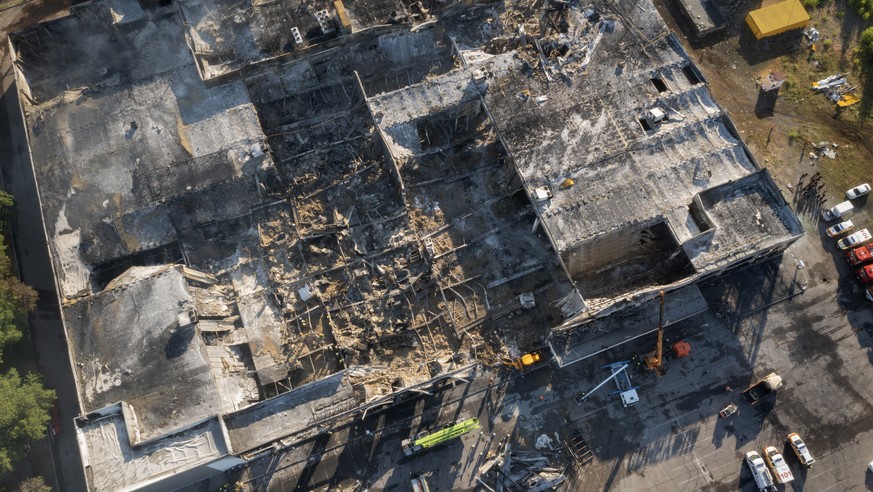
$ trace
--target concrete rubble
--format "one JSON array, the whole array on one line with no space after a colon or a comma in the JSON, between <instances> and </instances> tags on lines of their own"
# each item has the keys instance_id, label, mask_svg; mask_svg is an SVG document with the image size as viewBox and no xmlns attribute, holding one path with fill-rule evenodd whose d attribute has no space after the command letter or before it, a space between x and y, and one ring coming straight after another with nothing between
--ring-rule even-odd
<instances>
[{"instance_id":1,"label":"concrete rubble","mask_svg":"<svg viewBox=\"0 0 873 492\"><path fill-rule=\"evenodd\" d=\"M725 112L713 101L705 80L647 0L590 5L552 0L463 4L438 1L336 2L181 0L175 3L94 1L72 6L70 15L11 34L19 94L81 404L80 439L92 489L135 488L187 473L221 472L322 433L374 409L472 377L476 368L551 345L568 364L596 353L606 330L611 345L634 337L602 320L646 307L660 289L693 293L693 282L780 251L798 237L802 230L766 170L760 169ZM539 454L503 452L484 475L495 489L547 490L564 480L553 457L559 436L545 436ZM196 441L196 452L171 462L160 457L184 445L186 437ZM140 453L149 466L124 462L129 453ZM103 446L109 432L121 446Z\"/></svg>"},{"instance_id":2,"label":"concrete rubble","mask_svg":"<svg viewBox=\"0 0 873 492\"><path fill-rule=\"evenodd\" d=\"M480 476L477 480L479 484L489 490L498 491L518 491L537 492L556 489L567 479L563 473L563 459L560 446L546 454L536 451L523 451L511 450L510 444L503 444L493 451L494 456L485 462L479 469ZM554 468L551 463L558 463L562 468Z\"/></svg>"}]
</instances>

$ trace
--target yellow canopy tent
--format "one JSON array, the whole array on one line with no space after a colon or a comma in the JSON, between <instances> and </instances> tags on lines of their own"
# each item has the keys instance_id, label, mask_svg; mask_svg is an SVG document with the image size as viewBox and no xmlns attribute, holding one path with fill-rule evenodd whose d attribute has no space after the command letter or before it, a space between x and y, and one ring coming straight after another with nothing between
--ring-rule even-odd
<instances>
[{"instance_id":1,"label":"yellow canopy tent","mask_svg":"<svg viewBox=\"0 0 873 492\"><path fill-rule=\"evenodd\" d=\"M772 5L751 11L745 19L757 39L776 35L789 30L805 27L809 23L810 17L799 0L786 0Z\"/></svg>"}]
</instances>

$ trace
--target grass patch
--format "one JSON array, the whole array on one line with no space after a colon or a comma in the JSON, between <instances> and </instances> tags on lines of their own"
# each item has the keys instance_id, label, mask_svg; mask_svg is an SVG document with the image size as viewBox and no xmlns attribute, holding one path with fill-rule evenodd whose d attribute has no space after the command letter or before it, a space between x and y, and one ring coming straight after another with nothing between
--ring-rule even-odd
<instances>
[{"instance_id":1,"label":"grass patch","mask_svg":"<svg viewBox=\"0 0 873 492\"><path fill-rule=\"evenodd\" d=\"M790 144L802 142L806 139L805 138L801 130L797 129L793 129L788 132L787 135Z\"/></svg>"},{"instance_id":2,"label":"grass patch","mask_svg":"<svg viewBox=\"0 0 873 492\"><path fill-rule=\"evenodd\" d=\"M864 177L869 175L869 165L863 163L859 157L857 149L847 145L843 145L835 149L837 153L837 158L833 160L825 158L818 159L815 166L821 172L830 192L835 196L841 196L847 189L870 180Z\"/></svg>"},{"instance_id":3,"label":"grass patch","mask_svg":"<svg viewBox=\"0 0 873 492\"><path fill-rule=\"evenodd\" d=\"M0 0L0 10L6 10L6 9L26 3L31 0Z\"/></svg>"}]
</instances>

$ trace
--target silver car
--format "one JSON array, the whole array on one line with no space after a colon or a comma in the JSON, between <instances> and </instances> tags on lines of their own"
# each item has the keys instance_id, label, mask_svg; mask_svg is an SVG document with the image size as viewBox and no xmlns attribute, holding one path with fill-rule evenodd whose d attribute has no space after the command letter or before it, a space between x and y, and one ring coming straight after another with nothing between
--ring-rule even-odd
<instances>
[{"instance_id":1,"label":"silver car","mask_svg":"<svg viewBox=\"0 0 873 492\"><path fill-rule=\"evenodd\" d=\"M849 220L837 224L831 227L826 230L826 234L830 237L834 237L846 233L854 228L853 221Z\"/></svg>"},{"instance_id":2,"label":"silver car","mask_svg":"<svg viewBox=\"0 0 873 492\"><path fill-rule=\"evenodd\" d=\"M865 183L851 189L846 192L846 198L850 200L855 199L864 195L870 192L871 188L869 184Z\"/></svg>"}]
</instances>

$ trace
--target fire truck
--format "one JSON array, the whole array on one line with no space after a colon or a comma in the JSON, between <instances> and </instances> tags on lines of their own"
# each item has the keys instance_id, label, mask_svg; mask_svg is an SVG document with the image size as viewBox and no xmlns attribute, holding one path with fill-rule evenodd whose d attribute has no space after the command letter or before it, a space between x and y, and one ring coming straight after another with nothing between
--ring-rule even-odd
<instances>
[{"instance_id":1,"label":"fire truck","mask_svg":"<svg viewBox=\"0 0 873 492\"><path fill-rule=\"evenodd\" d=\"M851 266L858 266L870 261L873 256L873 245L865 245L851 250L846 255L846 259Z\"/></svg>"}]
</instances>

